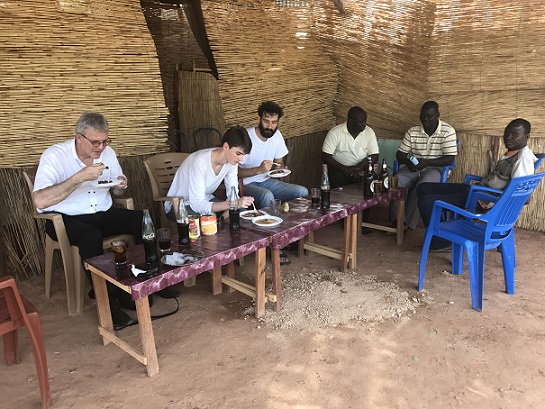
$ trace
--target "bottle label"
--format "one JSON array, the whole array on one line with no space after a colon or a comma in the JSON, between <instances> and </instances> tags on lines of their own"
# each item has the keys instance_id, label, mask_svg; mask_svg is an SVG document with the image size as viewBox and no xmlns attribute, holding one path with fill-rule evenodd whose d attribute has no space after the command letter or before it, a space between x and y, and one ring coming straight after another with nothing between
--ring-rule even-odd
<instances>
[{"instance_id":1,"label":"bottle label","mask_svg":"<svg viewBox=\"0 0 545 409\"><path fill-rule=\"evenodd\" d=\"M189 236L190 240L196 240L200 238L200 228L199 217L195 215L191 215L190 217L189 215Z\"/></svg>"}]
</instances>

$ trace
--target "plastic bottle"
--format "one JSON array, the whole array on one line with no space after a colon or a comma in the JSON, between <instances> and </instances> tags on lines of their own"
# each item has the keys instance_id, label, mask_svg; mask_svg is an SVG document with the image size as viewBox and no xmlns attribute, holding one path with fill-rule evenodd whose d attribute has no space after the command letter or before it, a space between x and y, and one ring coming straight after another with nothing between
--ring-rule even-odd
<instances>
[{"instance_id":1,"label":"plastic bottle","mask_svg":"<svg viewBox=\"0 0 545 409\"><path fill-rule=\"evenodd\" d=\"M189 233L189 223L188 214L183 197L179 197L179 201L177 217L178 243L180 245L186 245L190 244Z\"/></svg>"},{"instance_id":2,"label":"plastic bottle","mask_svg":"<svg viewBox=\"0 0 545 409\"><path fill-rule=\"evenodd\" d=\"M148 209L143 209L142 232L142 236L145 254L145 259L146 263L150 264L154 264L158 262L157 248L157 244L156 235L153 223Z\"/></svg>"},{"instance_id":3,"label":"plastic bottle","mask_svg":"<svg viewBox=\"0 0 545 409\"><path fill-rule=\"evenodd\" d=\"M323 167L321 183L321 208L322 208L326 209L330 207L330 184L328 175L328 171L327 164L323 164Z\"/></svg>"},{"instance_id":4,"label":"plastic bottle","mask_svg":"<svg viewBox=\"0 0 545 409\"><path fill-rule=\"evenodd\" d=\"M230 230L233 231L240 231L240 218L239 197L237 193L235 186L232 186L229 198L229 208Z\"/></svg>"}]
</instances>

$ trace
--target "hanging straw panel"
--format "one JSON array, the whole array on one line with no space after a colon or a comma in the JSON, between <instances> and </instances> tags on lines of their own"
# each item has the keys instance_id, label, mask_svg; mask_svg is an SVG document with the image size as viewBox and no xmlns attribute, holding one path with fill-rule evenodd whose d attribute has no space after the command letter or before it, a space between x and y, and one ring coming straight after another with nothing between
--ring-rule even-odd
<instances>
[{"instance_id":1,"label":"hanging straw panel","mask_svg":"<svg viewBox=\"0 0 545 409\"><path fill-rule=\"evenodd\" d=\"M42 152L50 145L73 136L76 120L83 111L94 110L103 113L109 120L114 147L119 155L130 156L166 150L166 112L156 51L138 2L105 0L94 1L8 0L2 2L0 33L0 98L3 102L0 108L0 141L4 144L0 155L1 167L19 167L37 164Z\"/></svg>"},{"instance_id":2,"label":"hanging straw panel","mask_svg":"<svg viewBox=\"0 0 545 409\"><path fill-rule=\"evenodd\" d=\"M329 129L335 125L332 106L337 86L337 69L331 60L323 51L312 30L312 12L310 7L277 7L274 1L245 0L228 2L217 0L202 3L207 33L219 74L219 87L225 119L225 127L236 125L251 126L257 123L257 107L262 101L272 100L284 107L285 115L280 124L280 129L286 138L308 134Z\"/></svg>"},{"instance_id":3,"label":"hanging straw panel","mask_svg":"<svg viewBox=\"0 0 545 409\"><path fill-rule=\"evenodd\" d=\"M141 0L142 9L155 45L159 59L164 96L169 112L169 144L172 150L179 150L179 141L174 129L180 129L180 124L177 117L178 106L177 93L177 71L179 67L187 70L192 68L193 63L200 67L208 67L208 62L197 43L182 8L176 4L169 5L159 0Z\"/></svg>"},{"instance_id":4,"label":"hanging straw panel","mask_svg":"<svg viewBox=\"0 0 545 409\"><path fill-rule=\"evenodd\" d=\"M422 0L401 2L397 0L381 1L342 0L342 12L339 12L339 2L328 0L314 1L314 32L339 69L339 87L335 100L335 114L338 122L345 121L347 112L352 105L359 105L368 113L368 123L375 131L379 137L401 137L406 130L418 122L420 108L426 97L426 87L427 67L435 7L434 3Z\"/></svg>"}]
</instances>

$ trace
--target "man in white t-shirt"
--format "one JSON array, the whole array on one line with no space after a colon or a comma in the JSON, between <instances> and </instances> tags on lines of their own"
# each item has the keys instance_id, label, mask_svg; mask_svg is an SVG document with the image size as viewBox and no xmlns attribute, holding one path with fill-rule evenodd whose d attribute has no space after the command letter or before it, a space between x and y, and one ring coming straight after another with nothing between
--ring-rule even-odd
<instances>
[{"instance_id":1,"label":"man in white t-shirt","mask_svg":"<svg viewBox=\"0 0 545 409\"><path fill-rule=\"evenodd\" d=\"M76 123L75 138L54 145L45 150L41 157L35 178L32 199L39 212L54 212L62 214L70 244L78 246L81 261L103 254L103 237L119 234L132 234L137 244L142 242L142 211L114 208L110 190L116 195L122 195L128 185L128 180L123 174L114 150L109 146L112 140L108 137L109 126L105 116L94 112L85 112ZM136 322L132 318L121 310L119 298L123 295L115 292L115 287L109 286L111 310L115 328L120 329ZM48 220L45 228L48 235L56 240L56 235L52 222ZM179 295L179 291L167 287L162 295L166 297ZM95 183L99 178L120 182L114 186ZM90 271L85 271L92 285ZM94 298L94 293L91 289L90 297Z\"/></svg>"},{"instance_id":2,"label":"man in white t-shirt","mask_svg":"<svg viewBox=\"0 0 545 409\"><path fill-rule=\"evenodd\" d=\"M379 150L375 132L366 124L367 118L367 114L361 107L353 106L348 112L347 121L332 128L327 134L322 147L322 161L328 165L328 172L331 188L335 188L354 183L358 180L360 172L365 170L368 163L368 157L371 156L373 164L377 162L379 158Z\"/></svg>"},{"instance_id":3,"label":"man in white t-shirt","mask_svg":"<svg viewBox=\"0 0 545 409\"><path fill-rule=\"evenodd\" d=\"M283 114L283 109L277 104L271 101L267 101L260 104L258 108L259 122L257 126L247 129L249 135L252 142L252 147L251 151L244 160L239 169L239 177L243 178L246 194L254 198L256 208L270 206L273 199L278 199L285 201L308 195L308 189L303 186L287 183L275 178L271 178L268 173L273 169L285 168L284 157L289 153L283 137L278 128L278 123ZM287 255L282 251L280 255L280 265L286 265L291 263Z\"/></svg>"},{"instance_id":4,"label":"man in white t-shirt","mask_svg":"<svg viewBox=\"0 0 545 409\"><path fill-rule=\"evenodd\" d=\"M263 103L258 107L259 122L257 126L247 129L252 143L252 149L240 166L239 177L243 178L246 194L254 198L256 207L260 208L270 206L273 199L278 199L285 201L308 195L308 189L303 186L287 183L270 177L269 173L273 167L273 162L275 168L284 168L284 158L288 153L284 138L278 128L278 123L283 114L283 109L274 102L268 101Z\"/></svg>"}]
</instances>

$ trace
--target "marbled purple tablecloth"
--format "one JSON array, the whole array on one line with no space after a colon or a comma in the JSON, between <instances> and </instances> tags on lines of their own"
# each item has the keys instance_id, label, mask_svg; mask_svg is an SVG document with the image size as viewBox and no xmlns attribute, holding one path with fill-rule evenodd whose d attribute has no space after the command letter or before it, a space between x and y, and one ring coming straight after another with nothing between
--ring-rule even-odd
<instances>
[{"instance_id":1,"label":"marbled purple tablecloth","mask_svg":"<svg viewBox=\"0 0 545 409\"><path fill-rule=\"evenodd\" d=\"M311 206L311 200L307 198L299 198L288 202L290 207L289 212L278 215L284 220L280 225L273 227L258 226L249 221L245 221L242 225L244 229L260 232L269 232L271 239L271 246L276 249L281 249L289 244L298 240L310 233L346 217L348 215L347 204L331 202L331 207L328 209L315 208ZM270 208L263 209L270 214Z\"/></svg>"},{"instance_id":2,"label":"marbled purple tablecloth","mask_svg":"<svg viewBox=\"0 0 545 409\"><path fill-rule=\"evenodd\" d=\"M131 287L131 299L136 300L149 295L167 287L180 282L204 272L227 264L239 258L252 253L261 248L267 247L270 243L269 234L244 230L234 233L229 232L229 224L219 226L218 234L213 236L203 236L184 249L202 251L206 256L192 265L181 267L173 267L160 263L159 271L156 276L145 280L133 277L129 267L119 271L115 269L113 254L109 253L86 260L87 263L123 284ZM144 252L142 244L127 249L127 259L130 264L144 263ZM184 248L175 245L177 241L177 236L172 237L173 250L183 252Z\"/></svg>"}]
</instances>

